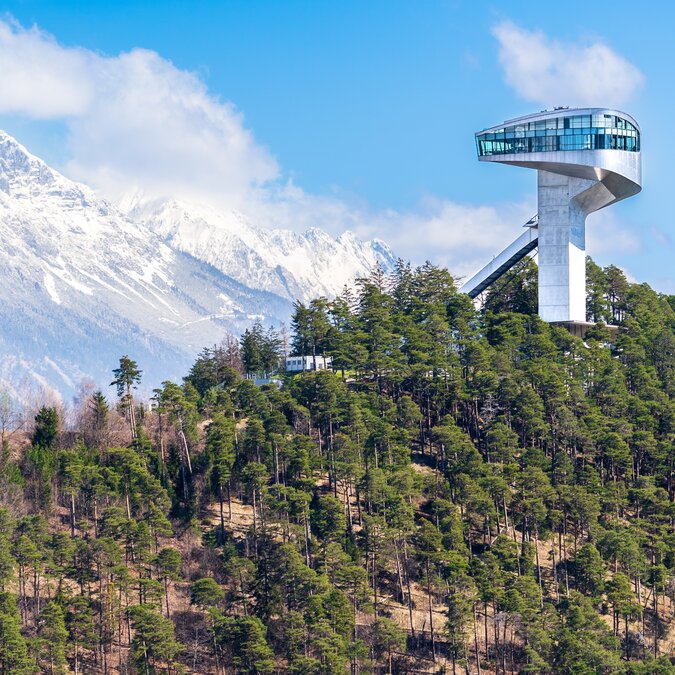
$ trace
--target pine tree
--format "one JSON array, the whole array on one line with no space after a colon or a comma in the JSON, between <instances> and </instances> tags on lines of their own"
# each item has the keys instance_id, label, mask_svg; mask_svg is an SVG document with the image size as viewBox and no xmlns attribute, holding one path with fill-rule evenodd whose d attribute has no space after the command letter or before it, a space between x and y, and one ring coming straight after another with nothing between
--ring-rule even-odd
<instances>
[{"instance_id":1,"label":"pine tree","mask_svg":"<svg viewBox=\"0 0 675 675\"><path fill-rule=\"evenodd\" d=\"M164 589L167 617L170 618L169 591L168 584L169 580L178 580L182 561L180 553L175 548L166 547L159 551L154 561L157 574L162 580L164 585Z\"/></svg>"},{"instance_id":2,"label":"pine tree","mask_svg":"<svg viewBox=\"0 0 675 675\"><path fill-rule=\"evenodd\" d=\"M136 389L141 380L142 372L138 367L136 362L126 355L120 358L119 367L113 370L114 380L109 384L116 387L121 409L126 415L130 428L132 439L135 439L137 435L137 425L136 414L133 390Z\"/></svg>"},{"instance_id":3,"label":"pine tree","mask_svg":"<svg viewBox=\"0 0 675 675\"><path fill-rule=\"evenodd\" d=\"M88 405L90 413L91 425L90 431L92 444L99 449L106 445L108 433L108 427L110 415L110 408L107 399L100 390L93 393L89 401Z\"/></svg>"},{"instance_id":4,"label":"pine tree","mask_svg":"<svg viewBox=\"0 0 675 675\"><path fill-rule=\"evenodd\" d=\"M56 448L59 431L59 415L55 408L42 406L35 418L35 427L31 439L31 446L24 457L24 475L27 475L36 505L46 513L50 511L52 496L52 480L57 468L57 459Z\"/></svg>"},{"instance_id":5,"label":"pine tree","mask_svg":"<svg viewBox=\"0 0 675 675\"><path fill-rule=\"evenodd\" d=\"M392 661L393 653L399 651L403 651L406 643L405 634L393 621L384 617L379 617L374 622L372 626L373 640L373 648L376 658L380 659L386 655L388 669L388 673L392 674Z\"/></svg>"},{"instance_id":6,"label":"pine tree","mask_svg":"<svg viewBox=\"0 0 675 675\"><path fill-rule=\"evenodd\" d=\"M256 617L233 617L225 616L216 625L216 634L219 642L230 649L232 654L232 663L237 672L253 675L265 675L273 672L274 666L273 653L266 641L266 629L261 620Z\"/></svg>"},{"instance_id":7,"label":"pine tree","mask_svg":"<svg viewBox=\"0 0 675 675\"><path fill-rule=\"evenodd\" d=\"M74 670L76 675L80 672L81 650L93 650L97 645L98 638L94 621L94 611L86 597L82 595L77 595L68 601L65 617L65 626L68 632L69 641L73 649Z\"/></svg>"},{"instance_id":8,"label":"pine tree","mask_svg":"<svg viewBox=\"0 0 675 675\"><path fill-rule=\"evenodd\" d=\"M215 580L211 577L204 577L194 582L191 586L191 602L196 605L202 607L214 607L218 605L224 600L225 594L223 590Z\"/></svg>"},{"instance_id":9,"label":"pine tree","mask_svg":"<svg viewBox=\"0 0 675 675\"><path fill-rule=\"evenodd\" d=\"M29 656L26 640L21 633L21 622L15 597L5 592L0 594L0 675L32 675L38 671L35 661Z\"/></svg>"},{"instance_id":10,"label":"pine tree","mask_svg":"<svg viewBox=\"0 0 675 675\"><path fill-rule=\"evenodd\" d=\"M229 514L229 519L232 519L231 487L230 482L235 459L235 435L234 420L230 417L225 417L221 412L214 415L213 420L206 429L206 446L211 458L213 469L212 479L215 484L219 505L220 529L221 540L225 542L224 495L224 491L227 490L227 495Z\"/></svg>"},{"instance_id":11,"label":"pine tree","mask_svg":"<svg viewBox=\"0 0 675 675\"><path fill-rule=\"evenodd\" d=\"M38 660L42 666L43 672L48 672L52 675L59 675L66 672L67 665L65 655L68 633L66 629L64 613L60 605L55 602L50 602L43 609L39 616L38 631L40 649Z\"/></svg>"},{"instance_id":12,"label":"pine tree","mask_svg":"<svg viewBox=\"0 0 675 675\"><path fill-rule=\"evenodd\" d=\"M141 673L153 673L165 663L170 670L176 657L183 649L182 645L175 640L174 625L170 620L162 616L153 609L145 605L137 605L129 608L128 612L134 632L130 656L133 663Z\"/></svg>"}]
</instances>

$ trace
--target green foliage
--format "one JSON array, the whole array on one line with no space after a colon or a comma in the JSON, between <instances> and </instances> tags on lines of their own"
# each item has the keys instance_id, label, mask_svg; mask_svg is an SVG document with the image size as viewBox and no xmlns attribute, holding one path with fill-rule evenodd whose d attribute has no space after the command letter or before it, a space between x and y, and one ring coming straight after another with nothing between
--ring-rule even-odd
<instances>
[{"instance_id":1,"label":"green foliage","mask_svg":"<svg viewBox=\"0 0 675 675\"><path fill-rule=\"evenodd\" d=\"M331 673L433 669L536 673L669 673L675 570L675 386L675 301L626 280L621 270L588 264L589 316L599 322L580 340L561 328L543 323L533 312L536 291L533 263L527 260L476 310L447 272L428 264L416 269L400 261L390 279L379 270L339 297L295 304L291 348L295 353L332 355L335 370L285 375L282 389L240 378L242 356L250 370L272 370L286 349L284 335L256 324L244 337L202 351L181 385L165 380L147 411L132 398L142 373L128 356L114 372L121 405L112 410L101 392L84 395L74 425L62 433L56 408L40 408L29 444L7 430L0 454L0 555L0 673L87 672L116 667L145 674L170 671ZM0 395L0 418L9 409Z\"/></svg>"},{"instance_id":2,"label":"green foliage","mask_svg":"<svg viewBox=\"0 0 675 675\"><path fill-rule=\"evenodd\" d=\"M0 598L0 674L5 675L31 675L38 672L37 664L29 655L27 644L25 639L21 632L21 621L15 597L7 593L1 593Z\"/></svg>"},{"instance_id":3,"label":"green foliage","mask_svg":"<svg viewBox=\"0 0 675 675\"><path fill-rule=\"evenodd\" d=\"M135 439L137 434L137 423L134 397L133 390L136 389L141 380L142 372L139 368L136 362L126 355L120 358L119 367L113 370L114 380L109 384L116 387L119 403L119 410L123 412L127 419L131 433L132 438Z\"/></svg>"},{"instance_id":4,"label":"green foliage","mask_svg":"<svg viewBox=\"0 0 675 675\"><path fill-rule=\"evenodd\" d=\"M155 558L154 562L159 576L169 579L178 579L182 561L180 554L176 549L168 547L162 549Z\"/></svg>"},{"instance_id":5,"label":"green foliage","mask_svg":"<svg viewBox=\"0 0 675 675\"><path fill-rule=\"evenodd\" d=\"M237 343L232 343L208 348L204 348L191 368L185 380L190 382L201 397L205 397L212 388L225 389L236 383L242 368L241 359Z\"/></svg>"},{"instance_id":6,"label":"green foliage","mask_svg":"<svg viewBox=\"0 0 675 675\"><path fill-rule=\"evenodd\" d=\"M140 382L142 373L136 362L126 355L120 358L119 367L113 370L114 379L109 386L115 386L117 390L117 394L119 398L129 397L131 394L131 390L136 388Z\"/></svg>"},{"instance_id":7,"label":"green foliage","mask_svg":"<svg viewBox=\"0 0 675 675\"><path fill-rule=\"evenodd\" d=\"M205 608L219 605L225 597L225 593L215 580L211 577L204 577L194 582L191 586L191 602L196 605Z\"/></svg>"},{"instance_id":8,"label":"green foliage","mask_svg":"<svg viewBox=\"0 0 675 675\"><path fill-rule=\"evenodd\" d=\"M128 608L129 616L135 633L131 644L131 660L139 673L148 673L171 672L172 664L175 658L183 648L175 639L174 630L174 624L151 608L143 605L139 605Z\"/></svg>"},{"instance_id":9,"label":"green foliage","mask_svg":"<svg viewBox=\"0 0 675 675\"><path fill-rule=\"evenodd\" d=\"M382 659L385 655L391 669L391 662L392 652L404 652L406 644L406 637L405 632L389 619L385 617L380 617L372 624L373 642L373 649L376 659Z\"/></svg>"},{"instance_id":10,"label":"green foliage","mask_svg":"<svg viewBox=\"0 0 675 675\"><path fill-rule=\"evenodd\" d=\"M577 581L577 586L580 591L591 596L598 596L604 589L604 582L606 574L602 559L595 545L591 543L587 543L582 546L575 560L575 574Z\"/></svg>"},{"instance_id":11,"label":"green foliage","mask_svg":"<svg viewBox=\"0 0 675 675\"><path fill-rule=\"evenodd\" d=\"M605 624L595 611L589 599L581 595L575 593L560 604L563 624L557 638L552 659L553 673L579 673L618 672L620 667L620 658L617 648L617 641L612 635Z\"/></svg>"},{"instance_id":12,"label":"green foliage","mask_svg":"<svg viewBox=\"0 0 675 675\"><path fill-rule=\"evenodd\" d=\"M537 277L537 267L531 258L527 257L518 263L506 274L489 288L484 306L486 310L495 314L507 312L531 315L537 313L538 288Z\"/></svg>"},{"instance_id":13,"label":"green foliage","mask_svg":"<svg viewBox=\"0 0 675 675\"><path fill-rule=\"evenodd\" d=\"M96 649L98 637L95 624L95 613L88 600L83 595L76 595L66 602L65 625L67 630L70 643L74 646L76 651L75 658L78 658L78 648L91 649Z\"/></svg>"},{"instance_id":14,"label":"green foliage","mask_svg":"<svg viewBox=\"0 0 675 675\"><path fill-rule=\"evenodd\" d=\"M266 640L266 629L262 622L256 617L240 617L222 616L216 624L215 629L218 642L230 650L232 666L239 672L251 675L265 675L272 672L274 668L273 653Z\"/></svg>"},{"instance_id":15,"label":"green foliage","mask_svg":"<svg viewBox=\"0 0 675 675\"><path fill-rule=\"evenodd\" d=\"M50 407L42 407L35 418L35 427L32 435L31 442L33 446L38 446L45 449L53 449L55 445L59 431L59 417L56 408Z\"/></svg>"},{"instance_id":16,"label":"green foliage","mask_svg":"<svg viewBox=\"0 0 675 675\"><path fill-rule=\"evenodd\" d=\"M246 373L254 374L270 374L276 372L279 366L282 346L282 341L278 333L272 327L265 332L260 322L256 321L250 329L246 329L241 339L241 356Z\"/></svg>"},{"instance_id":17,"label":"green foliage","mask_svg":"<svg viewBox=\"0 0 675 675\"><path fill-rule=\"evenodd\" d=\"M43 672L48 672L54 675L66 673L66 664L65 653L68 634L65 624L64 612L56 602L49 602L40 613L37 633L39 641L38 661L42 668Z\"/></svg>"},{"instance_id":18,"label":"green foliage","mask_svg":"<svg viewBox=\"0 0 675 675\"><path fill-rule=\"evenodd\" d=\"M327 543L331 541L342 541L345 535L346 527L344 508L343 504L337 499L331 496L321 496L311 505L311 521L313 529L319 538Z\"/></svg>"}]
</instances>

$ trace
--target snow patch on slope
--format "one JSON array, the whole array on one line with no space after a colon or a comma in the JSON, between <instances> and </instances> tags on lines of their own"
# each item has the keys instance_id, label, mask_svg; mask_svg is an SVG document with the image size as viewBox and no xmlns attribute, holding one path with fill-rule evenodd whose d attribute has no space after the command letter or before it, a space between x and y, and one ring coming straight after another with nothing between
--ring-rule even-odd
<instances>
[{"instance_id":1,"label":"snow patch on slope","mask_svg":"<svg viewBox=\"0 0 675 675\"><path fill-rule=\"evenodd\" d=\"M52 300L54 302L59 305L61 304L61 300L56 289L54 278L49 274L45 272L44 279L44 286Z\"/></svg>"}]
</instances>

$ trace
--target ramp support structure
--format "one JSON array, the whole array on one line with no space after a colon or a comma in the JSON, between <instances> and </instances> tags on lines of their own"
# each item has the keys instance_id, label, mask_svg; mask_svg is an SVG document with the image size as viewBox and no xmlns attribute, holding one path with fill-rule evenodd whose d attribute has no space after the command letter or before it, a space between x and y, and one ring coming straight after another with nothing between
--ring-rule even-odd
<instances>
[{"instance_id":1,"label":"ramp support structure","mask_svg":"<svg viewBox=\"0 0 675 675\"><path fill-rule=\"evenodd\" d=\"M459 291L468 294L473 300L506 273L516 264L537 247L538 243L538 236L537 215L525 224L526 231L466 282L462 286Z\"/></svg>"}]
</instances>

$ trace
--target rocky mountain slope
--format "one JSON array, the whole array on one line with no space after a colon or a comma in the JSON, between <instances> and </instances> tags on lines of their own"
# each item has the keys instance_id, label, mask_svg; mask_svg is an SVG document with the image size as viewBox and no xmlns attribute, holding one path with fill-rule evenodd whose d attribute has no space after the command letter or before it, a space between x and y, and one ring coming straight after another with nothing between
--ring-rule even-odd
<instances>
[{"instance_id":1,"label":"rocky mountain slope","mask_svg":"<svg viewBox=\"0 0 675 675\"><path fill-rule=\"evenodd\" d=\"M130 217L146 225L161 237L173 248L193 256L207 263L246 286L272 292L292 300L298 299L310 300L318 295L334 296L340 293L344 286L374 267L378 262L388 269L393 263L392 253L382 241L361 242L352 232L345 232L336 239L320 229L313 228L301 234L290 230L261 228L253 225L245 215L233 210L225 212L201 205L187 204L172 200L164 200L132 207L129 211Z\"/></svg>"},{"instance_id":2,"label":"rocky mountain slope","mask_svg":"<svg viewBox=\"0 0 675 675\"><path fill-rule=\"evenodd\" d=\"M32 155L14 139L0 131L0 378L18 393L29 382L70 396L85 376L105 386L120 354L130 353L144 369L147 386L157 386L160 377L179 377L202 347L220 341L227 331L238 334L257 317L270 324L287 320L293 299L334 293L379 262L388 268L393 261L390 250L380 242L362 243L348 232L336 240L316 229L304 234L258 229L240 216L166 202L147 213L124 213L84 185L69 180Z\"/></svg>"}]
</instances>

